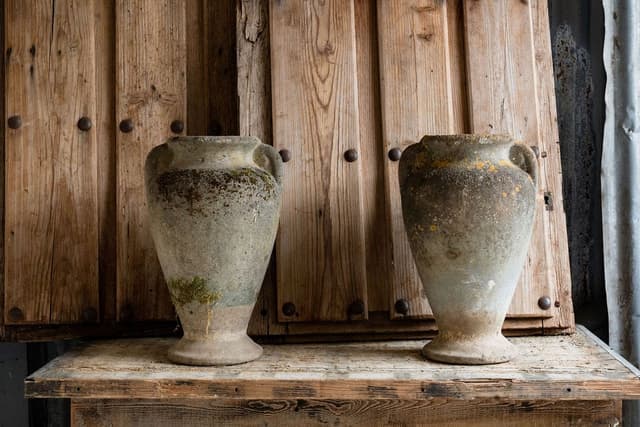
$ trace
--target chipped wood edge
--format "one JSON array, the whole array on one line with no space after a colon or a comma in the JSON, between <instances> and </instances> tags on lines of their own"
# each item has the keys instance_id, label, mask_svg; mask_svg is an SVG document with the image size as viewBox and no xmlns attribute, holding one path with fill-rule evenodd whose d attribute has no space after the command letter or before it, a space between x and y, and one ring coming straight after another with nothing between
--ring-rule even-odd
<instances>
[{"instance_id":1,"label":"chipped wood edge","mask_svg":"<svg viewBox=\"0 0 640 427\"><path fill-rule=\"evenodd\" d=\"M599 338L583 325L577 324L576 326L576 330L583 334L595 344L602 349L619 362L626 368L634 375L640 379L640 370L613 349Z\"/></svg>"},{"instance_id":2,"label":"chipped wood edge","mask_svg":"<svg viewBox=\"0 0 640 427\"><path fill-rule=\"evenodd\" d=\"M338 395L343 399L381 400L386 399L430 399L436 397L464 400L483 398L519 400L537 400L543 398L547 400L617 400L640 399L640 381L636 379L630 380L580 382L576 381L542 379L534 381L522 381L510 379L491 379L426 381L422 380L356 380L340 379L304 381L298 380L278 380L274 379L248 380L227 379L221 380L116 380L48 379L36 378L32 375L25 380L25 398L122 399L157 399L180 398L241 399L331 399Z\"/></svg>"}]
</instances>

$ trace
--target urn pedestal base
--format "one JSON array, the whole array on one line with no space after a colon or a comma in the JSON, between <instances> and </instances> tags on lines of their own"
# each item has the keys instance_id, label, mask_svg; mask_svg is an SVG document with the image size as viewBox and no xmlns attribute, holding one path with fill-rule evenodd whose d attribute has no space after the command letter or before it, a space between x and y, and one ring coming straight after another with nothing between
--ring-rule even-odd
<instances>
[{"instance_id":1,"label":"urn pedestal base","mask_svg":"<svg viewBox=\"0 0 640 427\"><path fill-rule=\"evenodd\" d=\"M258 358L262 355L263 349L247 335L247 328L253 309L253 304L233 307L211 307L199 304L191 303L176 308L185 332L183 337L168 350L168 359L175 363L200 366L231 365L248 362Z\"/></svg>"},{"instance_id":2,"label":"urn pedestal base","mask_svg":"<svg viewBox=\"0 0 640 427\"><path fill-rule=\"evenodd\" d=\"M466 336L456 336L438 335L429 343L424 346L421 353L426 357L432 360L447 363L477 365L502 363L507 362L512 359L517 355L517 351L514 345L509 342L501 333L497 335L477 336L472 337Z\"/></svg>"},{"instance_id":3,"label":"urn pedestal base","mask_svg":"<svg viewBox=\"0 0 640 427\"><path fill-rule=\"evenodd\" d=\"M202 340L183 338L168 350L168 359L175 363L200 366L231 365L245 363L259 358L263 352L262 347L257 344L245 333L239 333L231 336L227 335L225 336L215 335Z\"/></svg>"}]
</instances>

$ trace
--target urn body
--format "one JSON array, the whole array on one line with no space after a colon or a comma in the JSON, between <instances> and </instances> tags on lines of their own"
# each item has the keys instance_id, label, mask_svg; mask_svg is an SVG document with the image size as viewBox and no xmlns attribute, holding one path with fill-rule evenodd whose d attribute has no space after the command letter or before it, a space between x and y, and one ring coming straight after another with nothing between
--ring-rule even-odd
<instances>
[{"instance_id":1,"label":"urn body","mask_svg":"<svg viewBox=\"0 0 640 427\"><path fill-rule=\"evenodd\" d=\"M425 136L422 141L407 148L401 156L399 175L404 223L416 265L439 330L437 337L423 349L423 354L432 359L450 363L479 364L504 362L514 357L514 347L502 336L501 329L528 251L534 216L537 168L534 153L526 146L514 143L510 137L495 135L449 135L445 136Z\"/></svg>"},{"instance_id":2,"label":"urn body","mask_svg":"<svg viewBox=\"0 0 640 427\"><path fill-rule=\"evenodd\" d=\"M201 365L219 365L241 363L258 358L263 350L246 335L247 328L269 261L278 226L281 192L281 159L273 148L252 137L176 137L153 149L148 155L145 166L145 183L152 235L163 273L185 335L169 352L169 359L178 363Z\"/></svg>"}]
</instances>

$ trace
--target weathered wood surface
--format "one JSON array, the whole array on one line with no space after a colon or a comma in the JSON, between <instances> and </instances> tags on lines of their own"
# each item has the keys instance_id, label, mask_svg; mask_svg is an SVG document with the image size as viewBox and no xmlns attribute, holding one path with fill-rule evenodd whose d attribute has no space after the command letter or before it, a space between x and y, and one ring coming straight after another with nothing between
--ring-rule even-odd
<instances>
[{"instance_id":1,"label":"weathered wood surface","mask_svg":"<svg viewBox=\"0 0 640 427\"><path fill-rule=\"evenodd\" d=\"M0 342L5 334L4 318L5 306L5 255L4 224L0 228L0 321ZM5 101L3 96L0 103L0 117L3 117L0 121L0 161L4 162L5 156L5 144L6 140L5 133ZM0 216L4 222L5 212L5 170L3 164L0 173ZM5 17L4 2L0 6L0 21L2 25L0 29L0 46L5 47L5 32L4 15ZM5 82L6 55L2 55L0 62L0 81Z\"/></svg>"},{"instance_id":2,"label":"weathered wood surface","mask_svg":"<svg viewBox=\"0 0 640 427\"><path fill-rule=\"evenodd\" d=\"M129 333L115 320L127 321L133 334L172 332L166 323L152 324L148 321L174 319L150 240L146 238L142 189L141 166L148 149L170 135L169 124L184 110L188 134L238 130L243 134L260 136L265 142L271 142L271 60L269 52L269 0L228 0L216 7L203 0L129 1L125 11L120 0L82 2L81 9L94 8L92 30L79 46L91 46L93 59L83 55L82 63L94 63L95 116L89 138L93 140L91 159L98 178L81 183L94 188L96 214L77 218L96 227L98 243L99 299L94 311L81 309L74 314L78 320L60 320L59 326L52 320L57 314L33 322L17 321L0 327L1 340L36 340ZM467 68L464 17L473 21L470 2L420 0L408 8L407 2L354 0L349 22L318 17L318 22L343 23L352 33L341 49L315 63L342 68L343 63L332 64L333 59L347 55L345 48L349 42L356 53L349 55L352 101L347 108L358 116L347 125L359 133L360 158L350 166L358 164L361 205L364 248L364 276L347 292L331 283L317 292L327 295L323 304L346 322L333 322L282 316L282 301L278 302L274 269L269 273L250 327L251 333L283 340L343 339L348 333L355 339L381 338L396 331L409 336L433 334L435 330L418 281L397 283L389 268L398 263L392 252L392 243L404 236L387 231L387 204L393 203L398 191L385 186L385 172L393 179L395 163L386 156L389 140L382 137L383 113L389 106L390 93L411 83L414 75L446 66L446 62L434 64L424 52L434 51L448 60L450 82L434 82L442 88L449 85L444 109L456 132L471 130L472 93L466 82L474 74ZM547 10L546 2L535 0L524 6L508 4L501 0L491 5L479 5L482 20L497 20L527 8L531 22L506 36L517 39L528 33L533 43L521 52L496 52L490 56L533 58L533 75L539 144L541 173L545 189L552 194L555 209L538 211L543 225L534 235L544 243L545 273L538 276L540 263L530 258L528 271L540 280L530 281L533 291L522 296L525 288L519 289L505 326L507 333L553 333L572 330L573 320L563 206ZM129 73L144 85L157 76L169 76L183 98L173 107L170 98L153 97L141 90L132 98L121 89L124 73ZM45 281L22 288L7 278L6 294L47 310ZM77 306L98 296L98 284L86 281L72 299L58 299L63 306ZM141 121L129 135L118 131L123 105L138 111ZM3 56L9 73L14 65L27 77L31 46L24 39L26 60L16 65L18 51ZM348 314L349 301L358 294L364 301L369 320ZM403 288L411 301L409 316L398 316L393 306ZM20 20L6 18L8 36L14 23L36 34L31 17ZM544 312L536 308L537 297L548 293L555 306ZM500 40L503 24L493 26L473 44L489 38ZM423 78L409 96L417 99L423 91L437 91L437 87L426 88ZM137 15L127 26L128 34L118 31L128 10ZM24 124L20 131L5 128L4 134L33 132L35 122ZM237 86L231 50L224 48L236 38ZM390 81L384 75L395 67L406 71ZM398 22L388 23L389 15L379 16L382 9L398 14ZM520 78L518 69L497 70L498 74ZM331 25L328 37L319 32L317 40L328 40L337 34ZM12 306L8 301L0 309L3 322ZM438 49L439 37L448 39L448 51ZM312 310L325 311L314 293ZM384 47L388 37L397 37L399 43ZM221 96L234 98L237 89L238 101L220 102ZM442 33L429 37L429 28L441 28ZM71 2L65 0L56 11L61 14ZM412 127L415 123L405 118L398 126ZM6 199L29 197L14 191ZM45 197L38 211L45 209L52 200ZM16 143L7 139L6 149L16 149ZM291 265L297 265L302 258L296 252ZM52 81L38 89L53 91ZM41 250L31 245L30 259ZM225 61L215 60L221 47ZM143 35L153 27L157 37ZM305 50L288 47L293 53L302 54ZM349 9L348 2L340 2L338 8ZM81 274L82 266L73 268L74 274ZM425 109L432 100L415 106ZM430 118L421 116L417 119L428 124ZM172 61L172 72L162 61ZM18 3L5 0L5 8ZM133 240L124 242L126 230ZM432 18L439 13L447 20ZM80 20L90 16L82 11ZM37 293L26 290L38 286ZM65 59L64 67L74 65Z\"/></svg>"},{"instance_id":3,"label":"weathered wood surface","mask_svg":"<svg viewBox=\"0 0 640 427\"><path fill-rule=\"evenodd\" d=\"M548 259L547 280L550 296L554 302L553 317L543 320L544 329L564 328L570 331L575 324L571 291L571 280L566 220L563 197L561 164L553 69L548 10L548 2L543 0L530 0L534 39L535 76L537 93L540 153L539 174L547 185L545 191L552 195L553 210L545 209L542 215L545 255Z\"/></svg>"},{"instance_id":4,"label":"weathered wood surface","mask_svg":"<svg viewBox=\"0 0 640 427\"><path fill-rule=\"evenodd\" d=\"M7 324L34 323L70 323L96 320L99 307L98 274L98 192L97 166L98 152L95 128L84 132L76 125L81 117L96 118L94 19L94 1L36 1L8 0L4 3L6 27L5 31L6 73L5 111L8 116L20 116L22 124L16 129L6 127L5 134L5 274L5 304L4 319Z\"/></svg>"},{"instance_id":5,"label":"weathered wood surface","mask_svg":"<svg viewBox=\"0 0 640 427\"><path fill-rule=\"evenodd\" d=\"M269 345L259 360L239 366L205 368L173 365L166 358L167 349L175 341L171 339L119 340L89 343L82 348L65 354L34 373L25 380L25 396L31 397L112 398L146 398L295 399L331 399L339 396L343 399L429 399L434 397L459 399L496 398L519 400L607 400L640 398L640 372L606 348L596 337L583 329L571 336L512 338L520 353L517 359L509 363L479 367L445 365L424 360L419 351L425 341L408 341L336 344Z\"/></svg>"},{"instance_id":6,"label":"weathered wood surface","mask_svg":"<svg viewBox=\"0 0 640 427\"><path fill-rule=\"evenodd\" d=\"M290 400L101 400L73 399L71 403L71 416L72 426L118 426L133 425L142 427L231 425L238 426L279 426L286 427L340 425L373 427L394 425L411 426L438 426L491 427L498 426L521 427L579 426L617 426L621 419L621 405L619 401L511 401L483 400L465 401L440 398L425 400L320 400L316 399Z\"/></svg>"},{"instance_id":7,"label":"weathered wood surface","mask_svg":"<svg viewBox=\"0 0 640 427\"><path fill-rule=\"evenodd\" d=\"M117 249L118 253L117 274L117 316L120 321L145 320L164 320L174 318L174 312L158 261L148 226L143 173L144 162L149 151L155 146L163 143L172 133L170 126L174 120L186 121L186 21L184 0L116 0L116 119L119 123L124 120L131 120L134 129L128 133L121 130L117 131L117 210Z\"/></svg>"},{"instance_id":8,"label":"weathered wood surface","mask_svg":"<svg viewBox=\"0 0 640 427\"><path fill-rule=\"evenodd\" d=\"M378 46L375 2L371 0L354 0L355 20L358 103L360 141L362 165L362 178L363 218L365 238L367 301L369 311L388 311L391 277L391 264L389 256L390 247L389 242L390 232L386 212L386 201L384 178L384 168L388 158L383 146L381 124Z\"/></svg>"},{"instance_id":9,"label":"weathered wood surface","mask_svg":"<svg viewBox=\"0 0 640 427\"><path fill-rule=\"evenodd\" d=\"M361 185L362 154L359 127L354 6L352 1L329 0L322 2L270 1L270 24L273 136L274 146L279 150L288 150L291 158L284 166L284 189L276 261L277 265L278 305L293 303L292 311L287 315L283 309L278 312L280 321L346 320L352 317L360 319L367 317L365 246ZM344 159L347 150L355 150L361 158L351 162ZM359 306L357 313L350 309L353 303Z\"/></svg>"},{"instance_id":10,"label":"weathered wood surface","mask_svg":"<svg viewBox=\"0 0 640 427\"><path fill-rule=\"evenodd\" d=\"M113 36L115 29L115 0L95 2L95 24L96 80L96 116L94 125L98 152L97 172L98 180L99 256L100 318L100 322L113 322L116 318L116 284L117 260L115 232L117 225L116 192L117 185L116 170L116 132L115 101L115 40Z\"/></svg>"},{"instance_id":11,"label":"weathered wood surface","mask_svg":"<svg viewBox=\"0 0 640 427\"><path fill-rule=\"evenodd\" d=\"M237 73L237 80L239 135L244 136L257 136L263 143L272 145L271 96L271 81L269 51L269 25L267 0L239 0L237 4L235 26L236 35ZM272 256L248 329L249 333L253 335L269 335L271 324L277 323L275 262Z\"/></svg>"},{"instance_id":12,"label":"weathered wood surface","mask_svg":"<svg viewBox=\"0 0 640 427\"><path fill-rule=\"evenodd\" d=\"M236 62L236 34L235 30L236 14L236 1L232 0L215 1L205 0L186 0L187 38L186 51L187 73L187 130L189 135L238 135L238 94L236 86L237 67Z\"/></svg>"}]
</instances>

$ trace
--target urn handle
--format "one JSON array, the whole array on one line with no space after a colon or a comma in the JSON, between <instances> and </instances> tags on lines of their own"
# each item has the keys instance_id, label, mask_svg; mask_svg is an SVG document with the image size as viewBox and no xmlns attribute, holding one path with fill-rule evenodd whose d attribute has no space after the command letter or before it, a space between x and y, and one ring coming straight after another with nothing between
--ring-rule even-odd
<instances>
[{"instance_id":1,"label":"urn handle","mask_svg":"<svg viewBox=\"0 0 640 427\"><path fill-rule=\"evenodd\" d=\"M274 147L259 142L254 151L253 156L254 162L261 168L271 174L279 185L282 185L282 168L283 166L281 157Z\"/></svg>"},{"instance_id":2,"label":"urn handle","mask_svg":"<svg viewBox=\"0 0 640 427\"><path fill-rule=\"evenodd\" d=\"M535 155L531 148L524 144L520 143L515 143L510 150L510 157L512 162L528 174L529 174L532 180L534 187L537 188L537 183L538 167Z\"/></svg>"}]
</instances>

